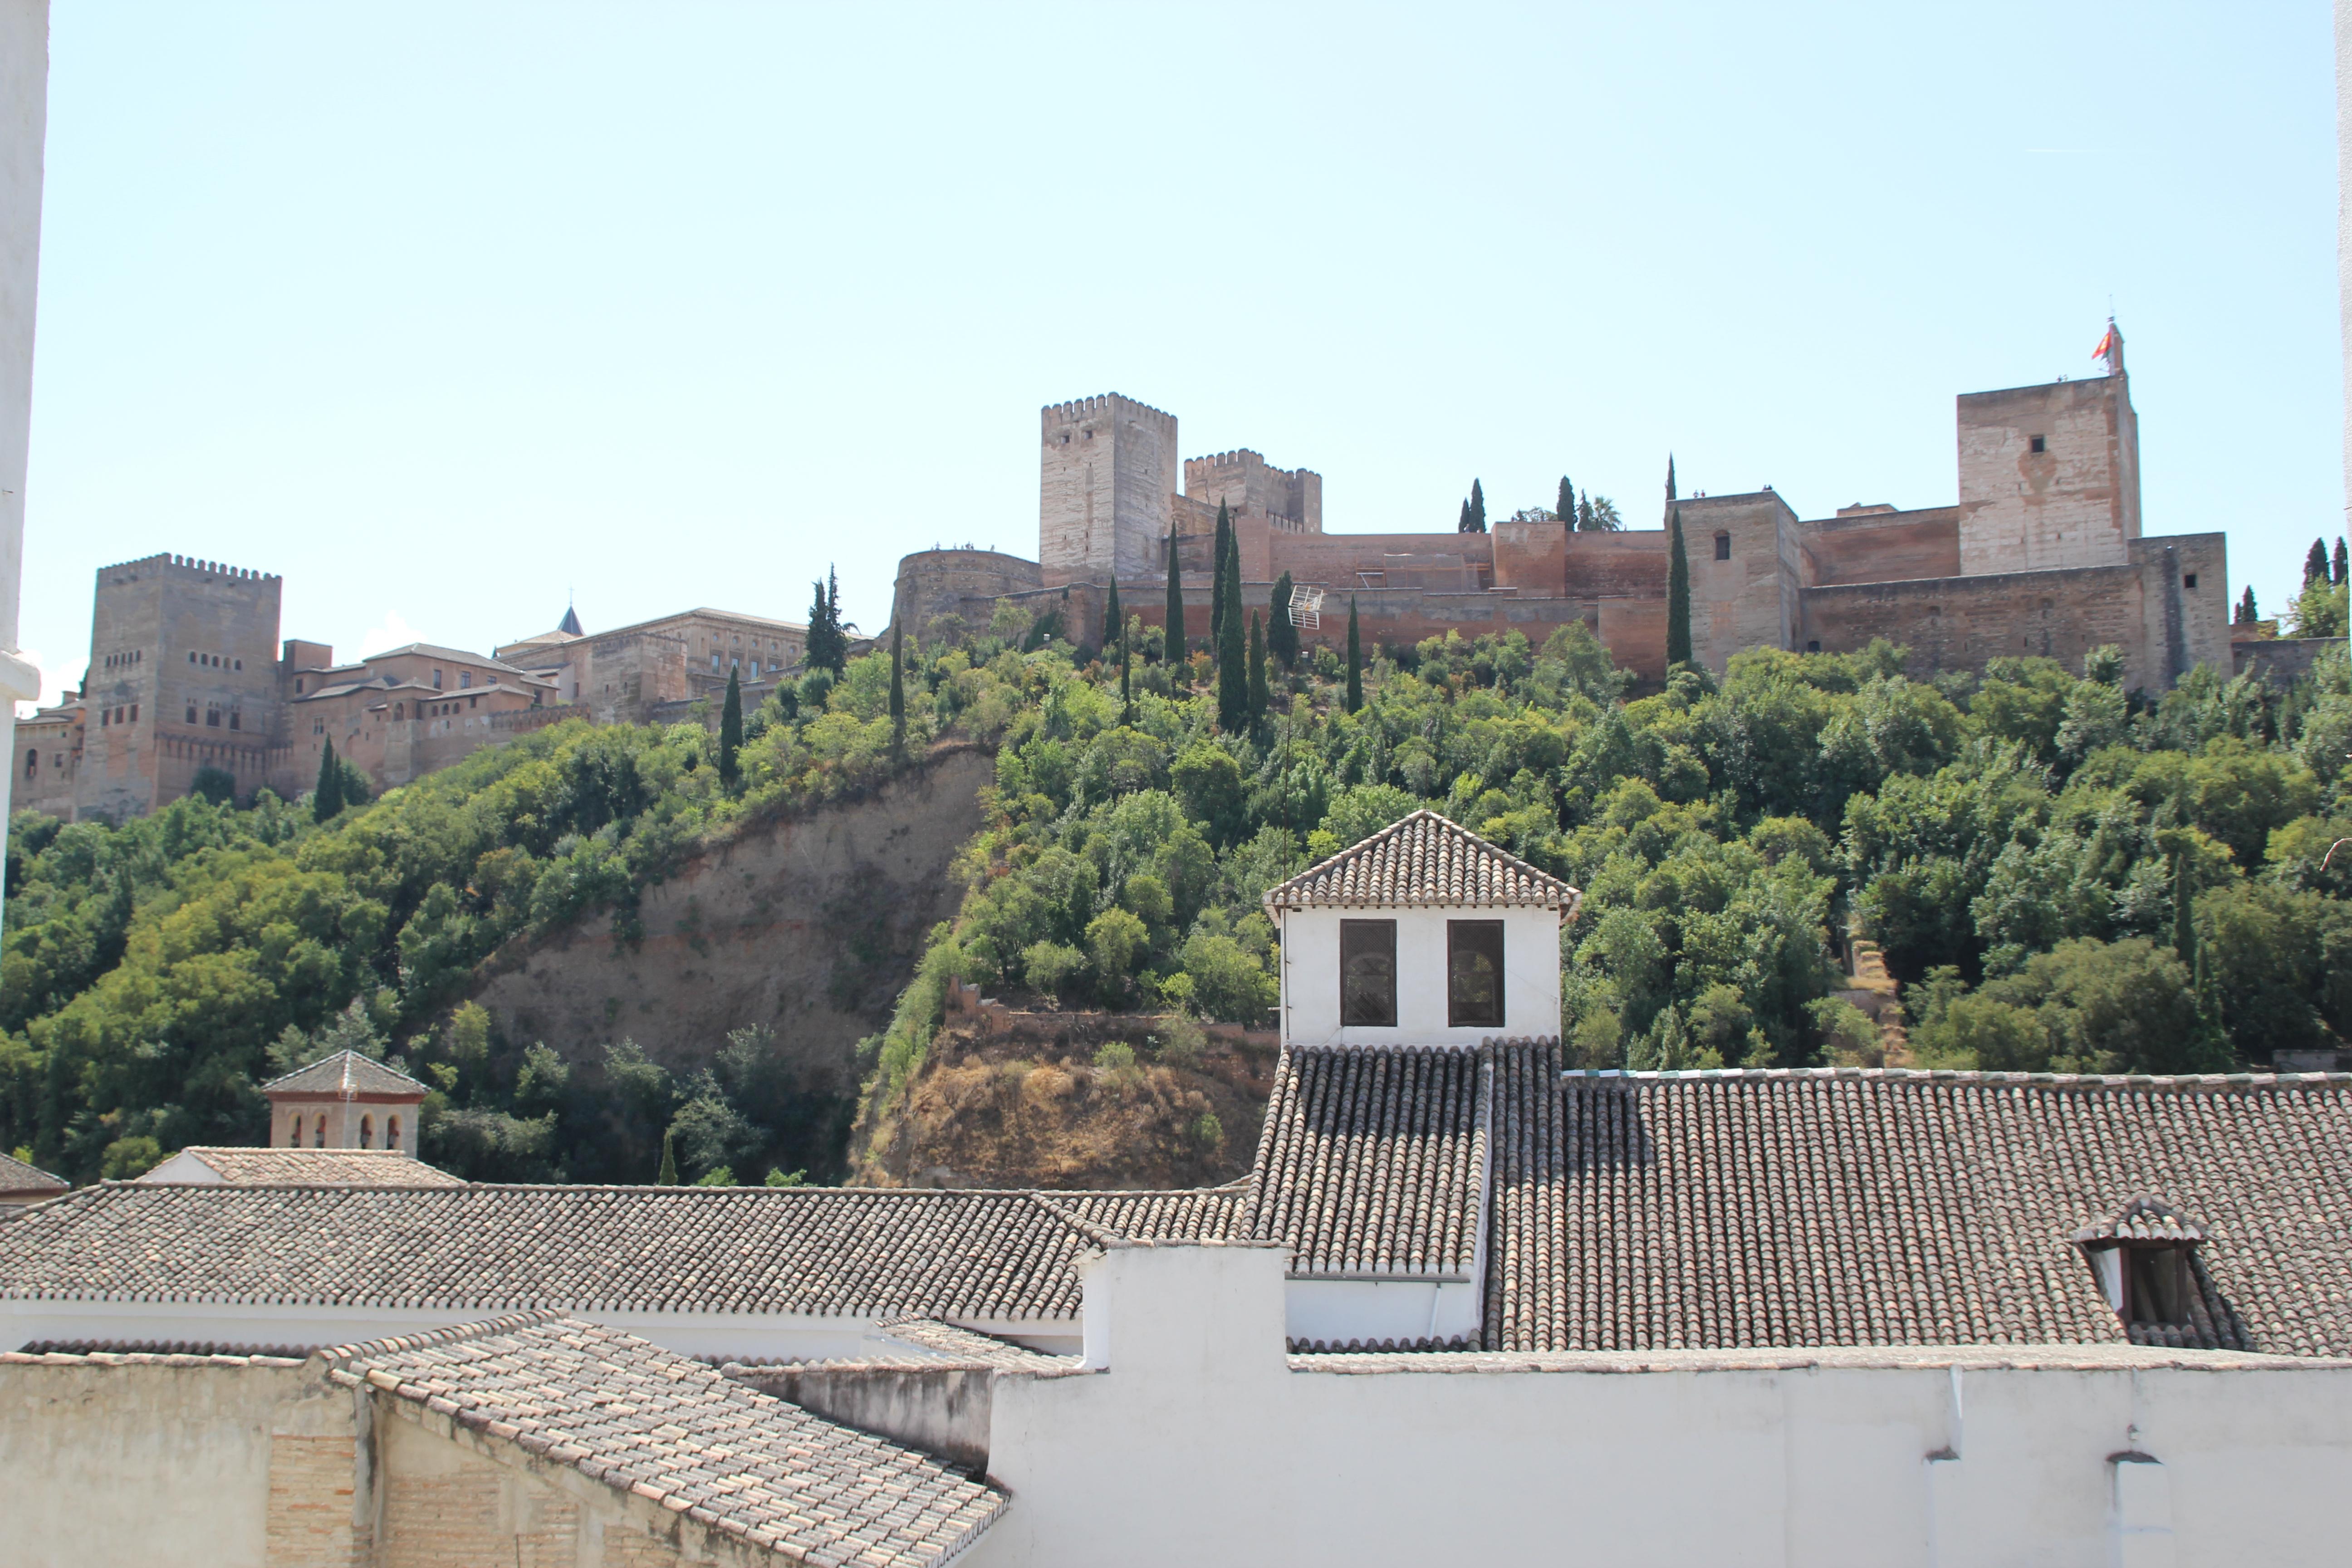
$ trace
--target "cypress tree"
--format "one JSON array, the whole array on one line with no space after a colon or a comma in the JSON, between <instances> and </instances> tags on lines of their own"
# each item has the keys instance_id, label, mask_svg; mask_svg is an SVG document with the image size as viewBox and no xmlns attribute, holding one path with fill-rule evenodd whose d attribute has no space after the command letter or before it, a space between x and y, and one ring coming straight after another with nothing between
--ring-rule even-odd
<instances>
[{"instance_id":1,"label":"cypress tree","mask_svg":"<svg viewBox=\"0 0 2352 1568\"><path fill-rule=\"evenodd\" d=\"M1251 612L1247 656L1248 665L1247 687L1249 716L1253 724L1263 723L1268 711L1270 698L1266 677L1266 653L1265 635L1260 617L1256 612Z\"/></svg>"},{"instance_id":2,"label":"cypress tree","mask_svg":"<svg viewBox=\"0 0 2352 1568\"><path fill-rule=\"evenodd\" d=\"M1125 639L1125 622L1115 575L1108 585L1100 645L1107 651L1111 646L1114 638Z\"/></svg>"},{"instance_id":3,"label":"cypress tree","mask_svg":"<svg viewBox=\"0 0 2352 1568\"><path fill-rule=\"evenodd\" d=\"M824 668L838 676L845 669L847 641L839 618L837 575L829 566L827 580L813 584L814 594L809 627L803 649L803 662L809 668Z\"/></svg>"},{"instance_id":4,"label":"cypress tree","mask_svg":"<svg viewBox=\"0 0 2352 1568\"><path fill-rule=\"evenodd\" d=\"M1295 666L1300 651L1297 629L1291 617L1290 605L1295 586L1290 574L1286 570L1278 576L1270 596L1267 637L1269 650L1280 660L1286 670Z\"/></svg>"},{"instance_id":5,"label":"cypress tree","mask_svg":"<svg viewBox=\"0 0 2352 1568\"><path fill-rule=\"evenodd\" d=\"M1229 510L1221 498L1218 512L1213 546L1213 566L1211 600L1210 639L1213 647L1219 647L1223 621L1226 575L1228 571L1228 549L1234 540Z\"/></svg>"},{"instance_id":6,"label":"cypress tree","mask_svg":"<svg viewBox=\"0 0 2352 1568\"><path fill-rule=\"evenodd\" d=\"M1223 612L1215 642L1217 652L1219 723L1227 732L1238 732L1247 726L1250 714L1246 652L1240 593L1237 543L1231 546L1223 578Z\"/></svg>"},{"instance_id":7,"label":"cypress tree","mask_svg":"<svg viewBox=\"0 0 2352 1568\"><path fill-rule=\"evenodd\" d=\"M1170 665L1181 664L1186 653L1185 610L1181 584L1181 570L1176 532L1172 529L1169 536L1166 569L1166 595L1163 660Z\"/></svg>"},{"instance_id":8,"label":"cypress tree","mask_svg":"<svg viewBox=\"0 0 2352 1568\"><path fill-rule=\"evenodd\" d=\"M1675 471L1674 458L1670 452L1665 481L1665 498L1669 505L1677 499Z\"/></svg>"},{"instance_id":9,"label":"cypress tree","mask_svg":"<svg viewBox=\"0 0 2352 1568\"><path fill-rule=\"evenodd\" d=\"M2329 571L2329 556L2323 540L2315 539L2307 554L2304 571L2304 582L2306 586L2315 580L2326 580Z\"/></svg>"},{"instance_id":10,"label":"cypress tree","mask_svg":"<svg viewBox=\"0 0 2352 1568\"><path fill-rule=\"evenodd\" d=\"M1121 719L1121 724L1131 724L1134 718L1134 707L1131 689L1132 666L1132 651L1129 638L1122 626L1119 639Z\"/></svg>"},{"instance_id":11,"label":"cypress tree","mask_svg":"<svg viewBox=\"0 0 2352 1568\"><path fill-rule=\"evenodd\" d=\"M2235 616L2235 625L2251 626L2260 620L2254 592L2249 584L2245 588Z\"/></svg>"},{"instance_id":12,"label":"cypress tree","mask_svg":"<svg viewBox=\"0 0 2352 1568\"><path fill-rule=\"evenodd\" d=\"M662 1152L656 1184L666 1186L675 1186L679 1184L674 1149L674 1131L666 1128L663 1139Z\"/></svg>"},{"instance_id":13,"label":"cypress tree","mask_svg":"<svg viewBox=\"0 0 2352 1568\"><path fill-rule=\"evenodd\" d=\"M1470 508L1468 500L1465 498L1461 504L1457 524L1457 531L1466 533L1472 531L1470 520Z\"/></svg>"},{"instance_id":14,"label":"cypress tree","mask_svg":"<svg viewBox=\"0 0 2352 1568\"><path fill-rule=\"evenodd\" d=\"M2185 850L2179 850L2174 857L2173 897L2174 906L2173 943L2177 956L2195 973L2198 963L2197 946L2193 921L2193 891L2189 882L2189 856Z\"/></svg>"},{"instance_id":15,"label":"cypress tree","mask_svg":"<svg viewBox=\"0 0 2352 1568\"><path fill-rule=\"evenodd\" d=\"M1487 531L1486 510L1480 481L1475 476L1473 488L1469 500L1470 524L1469 531L1484 533Z\"/></svg>"},{"instance_id":16,"label":"cypress tree","mask_svg":"<svg viewBox=\"0 0 2352 1568\"><path fill-rule=\"evenodd\" d=\"M906 738L906 710L903 678L903 631L901 626L893 625L890 682L888 693L888 710L892 724L892 748L894 756L903 756Z\"/></svg>"},{"instance_id":17,"label":"cypress tree","mask_svg":"<svg viewBox=\"0 0 2352 1568\"><path fill-rule=\"evenodd\" d=\"M1559 481L1557 505L1555 510L1557 518L1571 531L1576 528L1576 494L1574 487L1567 476L1562 476Z\"/></svg>"},{"instance_id":18,"label":"cypress tree","mask_svg":"<svg viewBox=\"0 0 2352 1568\"><path fill-rule=\"evenodd\" d=\"M1577 503L1575 526L1578 531L1591 531L1595 528L1594 520L1590 494L1588 493Z\"/></svg>"},{"instance_id":19,"label":"cypress tree","mask_svg":"<svg viewBox=\"0 0 2352 1568\"><path fill-rule=\"evenodd\" d=\"M313 796L313 822L324 823L339 814L342 807L342 774L329 736L323 742L320 768Z\"/></svg>"},{"instance_id":20,"label":"cypress tree","mask_svg":"<svg viewBox=\"0 0 2352 1568\"><path fill-rule=\"evenodd\" d=\"M1689 569L1678 507L1672 513L1666 637L1666 658L1669 666L1692 662L1692 646Z\"/></svg>"},{"instance_id":21,"label":"cypress tree","mask_svg":"<svg viewBox=\"0 0 2352 1568\"><path fill-rule=\"evenodd\" d=\"M723 706L719 736L718 765L722 782L730 789L737 784L740 774L738 755L743 741L743 721L740 689L738 673L730 668Z\"/></svg>"},{"instance_id":22,"label":"cypress tree","mask_svg":"<svg viewBox=\"0 0 2352 1568\"><path fill-rule=\"evenodd\" d=\"M2335 545L2332 558L2331 583L2335 585L2345 584L2347 575L2347 551L2346 540L2340 536Z\"/></svg>"},{"instance_id":23,"label":"cypress tree","mask_svg":"<svg viewBox=\"0 0 2352 1568\"><path fill-rule=\"evenodd\" d=\"M1360 710L1363 702L1361 674L1361 656L1356 596L1351 595L1347 637L1347 667L1345 701L1346 710L1351 714Z\"/></svg>"}]
</instances>

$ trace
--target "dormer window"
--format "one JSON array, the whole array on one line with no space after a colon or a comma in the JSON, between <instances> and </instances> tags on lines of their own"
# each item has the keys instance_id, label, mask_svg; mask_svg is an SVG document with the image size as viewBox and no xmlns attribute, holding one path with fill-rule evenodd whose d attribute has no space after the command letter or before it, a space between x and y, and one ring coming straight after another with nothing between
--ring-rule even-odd
<instances>
[{"instance_id":1,"label":"dormer window","mask_svg":"<svg viewBox=\"0 0 2352 1568\"><path fill-rule=\"evenodd\" d=\"M1341 1022L1348 1026L1394 1026L1396 1023L1396 921L1392 920L1349 920L1341 921Z\"/></svg>"},{"instance_id":2,"label":"dormer window","mask_svg":"<svg viewBox=\"0 0 2352 1568\"><path fill-rule=\"evenodd\" d=\"M1499 921L1447 921L1448 954L1448 1024L1455 1027L1501 1027L1504 1022L1504 923Z\"/></svg>"},{"instance_id":3,"label":"dormer window","mask_svg":"<svg viewBox=\"0 0 2352 1568\"><path fill-rule=\"evenodd\" d=\"M2190 1251L2203 1240L2201 1231L2161 1199L2145 1195L2129 1200L2112 1218L2077 1230L2074 1239L2084 1247L2104 1296L2129 1331L2133 1328L2188 1327L2193 1321L2189 1307L2197 1292Z\"/></svg>"}]
</instances>

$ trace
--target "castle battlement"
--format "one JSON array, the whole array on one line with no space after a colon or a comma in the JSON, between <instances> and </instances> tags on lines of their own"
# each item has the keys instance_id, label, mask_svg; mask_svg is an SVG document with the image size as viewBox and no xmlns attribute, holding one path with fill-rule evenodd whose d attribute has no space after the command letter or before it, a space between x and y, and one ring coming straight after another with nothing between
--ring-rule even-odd
<instances>
[{"instance_id":1,"label":"castle battlement","mask_svg":"<svg viewBox=\"0 0 2352 1568\"><path fill-rule=\"evenodd\" d=\"M142 568L176 568L228 579L263 582L278 580L277 574L173 554L161 553L99 567L100 574Z\"/></svg>"},{"instance_id":2,"label":"castle battlement","mask_svg":"<svg viewBox=\"0 0 2352 1568\"><path fill-rule=\"evenodd\" d=\"M1067 422L1123 407L1130 411L1150 416L1173 426L1176 417L1169 413L1114 392L1045 406L1041 409L1041 418L1047 421Z\"/></svg>"}]
</instances>

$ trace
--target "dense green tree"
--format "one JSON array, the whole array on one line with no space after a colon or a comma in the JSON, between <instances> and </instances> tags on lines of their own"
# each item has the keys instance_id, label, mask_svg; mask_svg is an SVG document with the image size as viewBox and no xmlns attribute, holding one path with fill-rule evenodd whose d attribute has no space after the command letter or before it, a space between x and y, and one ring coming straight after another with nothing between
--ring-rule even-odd
<instances>
[{"instance_id":1,"label":"dense green tree","mask_svg":"<svg viewBox=\"0 0 2352 1568\"><path fill-rule=\"evenodd\" d=\"M1568 476L1562 476L1559 481L1554 516L1570 531L1576 529L1577 510L1577 498L1575 489Z\"/></svg>"},{"instance_id":2,"label":"dense green tree","mask_svg":"<svg viewBox=\"0 0 2352 1568\"><path fill-rule=\"evenodd\" d=\"M324 823L338 816L343 807L342 793L344 774L334 752L331 736L322 741L320 767L312 796L312 813L314 821Z\"/></svg>"},{"instance_id":3,"label":"dense green tree","mask_svg":"<svg viewBox=\"0 0 2352 1568\"><path fill-rule=\"evenodd\" d=\"M1677 493L1675 461L1671 451L1664 483L1666 502L1671 506L1677 499Z\"/></svg>"},{"instance_id":4,"label":"dense green tree","mask_svg":"<svg viewBox=\"0 0 2352 1568\"><path fill-rule=\"evenodd\" d=\"M1286 570L1277 578L1270 595L1267 637L1268 649L1281 663L1286 671L1295 668L1299 658L1300 644L1297 626L1292 619L1291 604L1295 586L1291 574Z\"/></svg>"},{"instance_id":5,"label":"dense green tree","mask_svg":"<svg viewBox=\"0 0 2352 1568\"><path fill-rule=\"evenodd\" d=\"M2331 563L2331 584L2341 586L2346 584L2347 572L2347 549L2346 540L2340 536L2334 547Z\"/></svg>"},{"instance_id":6,"label":"dense green tree","mask_svg":"<svg viewBox=\"0 0 2352 1568\"><path fill-rule=\"evenodd\" d=\"M1120 665L1119 698L1120 703L1120 723L1124 726L1132 724L1136 713L1132 690L1133 659L1130 637L1123 633L1118 639L1118 650Z\"/></svg>"},{"instance_id":7,"label":"dense green tree","mask_svg":"<svg viewBox=\"0 0 2352 1568\"><path fill-rule=\"evenodd\" d=\"M1126 624L1119 598L1118 584L1114 574L1108 584L1100 644L1102 649L1108 650L1113 645L1114 639L1124 642Z\"/></svg>"},{"instance_id":8,"label":"dense green tree","mask_svg":"<svg viewBox=\"0 0 2352 1568\"><path fill-rule=\"evenodd\" d=\"M740 781L739 755L743 742L744 722L740 680L736 670L730 668L722 710L718 740L718 766L722 781L732 789Z\"/></svg>"},{"instance_id":9,"label":"dense green tree","mask_svg":"<svg viewBox=\"0 0 2352 1568\"><path fill-rule=\"evenodd\" d=\"M1166 591L1163 640L1163 662L1172 666L1181 663L1188 654L1185 623L1185 606L1181 584L1181 568L1177 535L1172 528L1168 537L1166 562Z\"/></svg>"},{"instance_id":10,"label":"dense green tree","mask_svg":"<svg viewBox=\"0 0 2352 1568\"><path fill-rule=\"evenodd\" d=\"M837 676L845 669L848 654L848 639L840 619L837 574L829 568L827 578L813 584L814 592L809 625L803 644L803 663L811 669L824 669Z\"/></svg>"},{"instance_id":11,"label":"dense green tree","mask_svg":"<svg viewBox=\"0 0 2352 1568\"><path fill-rule=\"evenodd\" d=\"M1689 565L1678 507L1670 518L1669 562L1665 655L1669 667L1691 662L1693 656Z\"/></svg>"},{"instance_id":12,"label":"dense green tree","mask_svg":"<svg viewBox=\"0 0 2352 1568\"><path fill-rule=\"evenodd\" d=\"M219 805L227 805L233 803L236 791L235 774L215 765L207 764L198 769L191 780L189 794Z\"/></svg>"},{"instance_id":13,"label":"dense green tree","mask_svg":"<svg viewBox=\"0 0 2352 1568\"><path fill-rule=\"evenodd\" d=\"M2303 580L2306 586L2315 582L2326 582L2329 576L2329 553L2324 539L2315 539L2309 548L2304 566Z\"/></svg>"},{"instance_id":14,"label":"dense green tree","mask_svg":"<svg viewBox=\"0 0 2352 1568\"><path fill-rule=\"evenodd\" d=\"M1357 602L1351 594L1347 635L1346 664L1345 710L1352 714L1360 711L1363 706L1362 663Z\"/></svg>"},{"instance_id":15,"label":"dense green tree","mask_svg":"<svg viewBox=\"0 0 2352 1568\"><path fill-rule=\"evenodd\" d=\"M1580 502L1578 525L1580 531L1622 531L1623 527L1622 518L1615 503L1608 497L1592 495L1588 492Z\"/></svg>"},{"instance_id":16,"label":"dense green tree","mask_svg":"<svg viewBox=\"0 0 2352 1568\"><path fill-rule=\"evenodd\" d=\"M2233 619L2233 626L2253 626L2260 618L2253 587L2249 584L2245 587Z\"/></svg>"},{"instance_id":17,"label":"dense green tree","mask_svg":"<svg viewBox=\"0 0 2352 1568\"><path fill-rule=\"evenodd\" d=\"M1472 490L1465 505L1460 531L1483 533L1487 531L1487 516L1481 481L1475 477Z\"/></svg>"}]
</instances>

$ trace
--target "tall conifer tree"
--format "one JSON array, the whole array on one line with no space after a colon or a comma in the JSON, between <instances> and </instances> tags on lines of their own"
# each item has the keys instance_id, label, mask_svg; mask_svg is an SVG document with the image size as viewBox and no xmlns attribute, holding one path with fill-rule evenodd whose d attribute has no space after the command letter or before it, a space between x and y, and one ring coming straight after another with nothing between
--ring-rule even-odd
<instances>
[{"instance_id":1,"label":"tall conifer tree","mask_svg":"<svg viewBox=\"0 0 2352 1568\"><path fill-rule=\"evenodd\" d=\"M1218 703L1221 727L1232 733L1246 729L1249 718L1249 683L1240 587L1237 543L1230 543L1223 580L1223 612L1215 641L1218 665Z\"/></svg>"},{"instance_id":2,"label":"tall conifer tree","mask_svg":"<svg viewBox=\"0 0 2352 1568\"><path fill-rule=\"evenodd\" d=\"M724 700L719 735L718 767L723 783L731 789L739 780L739 754L743 740L743 719L740 681L736 669L730 668Z\"/></svg>"},{"instance_id":3,"label":"tall conifer tree","mask_svg":"<svg viewBox=\"0 0 2352 1568\"><path fill-rule=\"evenodd\" d=\"M1574 487L1567 476L1560 478L1555 514L1569 531L1573 531L1576 526L1576 494Z\"/></svg>"},{"instance_id":4,"label":"tall conifer tree","mask_svg":"<svg viewBox=\"0 0 2352 1568\"><path fill-rule=\"evenodd\" d=\"M824 668L838 676L846 668L847 641L839 618L837 574L829 566L827 580L813 584L814 592L803 657L804 664L811 669Z\"/></svg>"},{"instance_id":5,"label":"tall conifer tree","mask_svg":"<svg viewBox=\"0 0 2352 1568\"><path fill-rule=\"evenodd\" d=\"M1473 488L1469 500L1470 522L1469 531L1484 533L1487 531L1487 517L1481 482L1475 477Z\"/></svg>"},{"instance_id":6,"label":"tall conifer tree","mask_svg":"<svg viewBox=\"0 0 2352 1568\"><path fill-rule=\"evenodd\" d=\"M1666 658L1669 666L1692 661L1692 644L1689 568L1678 507L1672 512L1666 637Z\"/></svg>"},{"instance_id":7,"label":"tall conifer tree","mask_svg":"<svg viewBox=\"0 0 2352 1568\"><path fill-rule=\"evenodd\" d=\"M1132 724L1135 714L1131 688L1132 675L1132 656L1131 640L1123 626L1119 638L1121 719L1121 724Z\"/></svg>"},{"instance_id":8,"label":"tall conifer tree","mask_svg":"<svg viewBox=\"0 0 2352 1568\"><path fill-rule=\"evenodd\" d=\"M331 819L342 810L342 773L330 737L323 742L320 768L313 796L313 821L322 823Z\"/></svg>"},{"instance_id":9,"label":"tall conifer tree","mask_svg":"<svg viewBox=\"0 0 2352 1568\"><path fill-rule=\"evenodd\" d=\"M1111 647L1114 638L1124 639L1125 621L1115 575L1108 584L1100 645L1106 651Z\"/></svg>"},{"instance_id":10,"label":"tall conifer tree","mask_svg":"<svg viewBox=\"0 0 2352 1568\"><path fill-rule=\"evenodd\" d=\"M1276 580L1270 597L1267 637L1269 649L1287 671L1297 664L1300 647L1297 629L1291 617L1290 606L1295 586L1290 574L1286 570Z\"/></svg>"},{"instance_id":11,"label":"tall conifer tree","mask_svg":"<svg viewBox=\"0 0 2352 1568\"><path fill-rule=\"evenodd\" d=\"M1250 721L1255 725L1264 722L1268 711L1270 698L1266 677L1266 652L1265 634L1259 615L1254 610L1251 614L1247 653L1248 671L1247 688Z\"/></svg>"},{"instance_id":12,"label":"tall conifer tree","mask_svg":"<svg viewBox=\"0 0 2352 1568\"><path fill-rule=\"evenodd\" d=\"M1166 593L1163 661L1171 666L1181 663L1186 654L1185 609L1181 583L1181 569L1176 531L1171 528L1168 540L1166 569Z\"/></svg>"},{"instance_id":13,"label":"tall conifer tree","mask_svg":"<svg viewBox=\"0 0 2352 1568\"><path fill-rule=\"evenodd\" d=\"M2329 571L2329 556L2324 541L2315 538L2307 553L2304 570L2304 582L2307 585L2315 579L2326 580Z\"/></svg>"},{"instance_id":14,"label":"tall conifer tree","mask_svg":"<svg viewBox=\"0 0 2352 1568\"><path fill-rule=\"evenodd\" d=\"M2177 955L2194 975L2197 968L2196 939L2193 920L2193 890L2190 884L2189 856L2185 850L2178 850L2174 857L2173 895L2174 910L2173 943Z\"/></svg>"},{"instance_id":15,"label":"tall conifer tree","mask_svg":"<svg viewBox=\"0 0 2352 1568\"><path fill-rule=\"evenodd\" d=\"M2331 581L2334 585L2341 585L2346 583L2347 575L2347 551L2346 540L2340 536L2335 544L2332 559Z\"/></svg>"},{"instance_id":16,"label":"tall conifer tree","mask_svg":"<svg viewBox=\"0 0 2352 1568\"><path fill-rule=\"evenodd\" d=\"M2254 591L2249 584L2245 588L2234 619L2234 624L2250 626L2260 620Z\"/></svg>"},{"instance_id":17,"label":"tall conifer tree","mask_svg":"<svg viewBox=\"0 0 2352 1568\"><path fill-rule=\"evenodd\" d=\"M1347 660L1345 705L1347 712L1355 713L1361 709L1363 701L1361 673L1361 654L1356 596L1351 595L1347 637Z\"/></svg>"},{"instance_id":18,"label":"tall conifer tree","mask_svg":"<svg viewBox=\"0 0 2352 1568\"><path fill-rule=\"evenodd\" d=\"M892 748L894 756L903 756L906 738L906 710L903 678L903 626L894 623L892 636L890 682L888 693L888 711L892 725Z\"/></svg>"},{"instance_id":19,"label":"tall conifer tree","mask_svg":"<svg viewBox=\"0 0 2352 1568\"><path fill-rule=\"evenodd\" d=\"M1470 505L1466 497L1461 503L1457 525L1457 531L1465 533L1472 531L1470 518Z\"/></svg>"},{"instance_id":20,"label":"tall conifer tree","mask_svg":"<svg viewBox=\"0 0 2352 1568\"><path fill-rule=\"evenodd\" d=\"M1213 546L1213 563L1211 605L1210 635L1212 647L1218 647L1223 626L1230 547L1233 542L1233 531L1230 513L1225 502L1220 500Z\"/></svg>"},{"instance_id":21,"label":"tall conifer tree","mask_svg":"<svg viewBox=\"0 0 2352 1568\"><path fill-rule=\"evenodd\" d=\"M1669 505L1677 500L1675 470L1674 457L1670 451L1665 480L1665 498Z\"/></svg>"}]
</instances>

